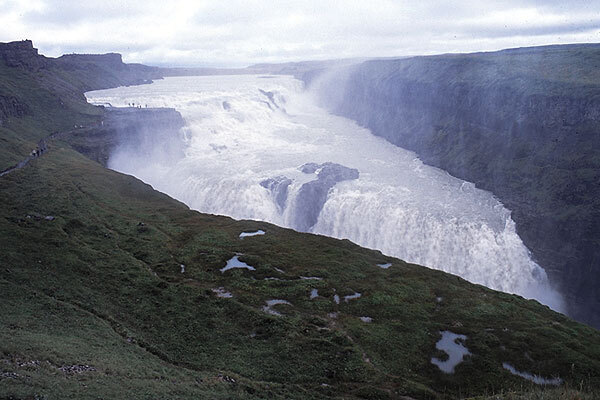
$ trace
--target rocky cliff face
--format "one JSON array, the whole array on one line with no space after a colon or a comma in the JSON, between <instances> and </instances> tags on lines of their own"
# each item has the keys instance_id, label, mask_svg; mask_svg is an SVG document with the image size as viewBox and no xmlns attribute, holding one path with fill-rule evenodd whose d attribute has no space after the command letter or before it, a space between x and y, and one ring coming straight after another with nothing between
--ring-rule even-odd
<instances>
[{"instance_id":1,"label":"rocky cliff face","mask_svg":"<svg viewBox=\"0 0 600 400\"><path fill-rule=\"evenodd\" d=\"M162 76L159 69L139 64L129 64L123 63L121 55L116 53L109 53L107 54L78 54L64 55L54 60L53 61L57 67L63 69L76 76L80 76L86 85L83 89L87 91L107 88L119 86L125 86L148 83L155 79L160 79Z\"/></svg>"},{"instance_id":2,"label":"rocky cliff face","mask_svg":"<svg viewBox=\"0 0 600 400\"><path fill-rule=\"evenodd\" d=\"M107 108L102 120L98 125L74 130L65 137L71 146L82 154L106 167L109 159L116 149L120 147L130 148L134 152L140 154L148 154L149 158L154 151L168 152L173 155L183 151L183 138L180 130L184 125L184 121L181 115L176 110L164 108L148 109L126 108Z\"/></svg>"},{"instance_id":3,"label":"rocky cliff face","mask_svg":"<svg viewBox=\"0 0 600 400\"><path fill-rule=\"evenodd\" d=\"M331 73L305 75L304 79L320 91L326 106L336 113L350 118L393 143L416 152L426 162L444 169L456 176L475 182L477 186L492 191L511 209L520 235L553 281L566 296L572 317L600 328L600 224L600 76L596 71L600 61L600 46L580 45L524 49L483 54L426 57L398 60L372 61Z\"/></svg>"},{"instance_id":4,"label":"rocky cliff face","mask_svg":"<svg viewBox=\"0 0 600 400\"><path fill-rule=\"evenodd\" d=\"M47 67L49 62L47 58L38 54L38 50L34 48L32 42L29 40L24 40L22 41L18 41L6 43L0 43L0 59L2 59L7 66L21 68L32 71Z\"/></svg>"},{"instance_id":5,"label":"rocky cliff face","mask_svg":"<svg viewBox=\"0 0 600 400\"><path fill-rule=\"evenodd\" d=\"M148 83L154 79L158 79L162 77L160 69L139 64L129 64L123 63L121 55L116 53L100 54L74 54L64 55L58 58L51 58L40 55L30 40L5 43L0 43L0 58L7 67L23 69L27 71L37 71L41 70L52 71L60 70L68 72L72 79L71 85L77 86L76 90L95 90L118 86ZM52 81L56 77L44 76L48 81Z\"/></svg>"}]
</instances>

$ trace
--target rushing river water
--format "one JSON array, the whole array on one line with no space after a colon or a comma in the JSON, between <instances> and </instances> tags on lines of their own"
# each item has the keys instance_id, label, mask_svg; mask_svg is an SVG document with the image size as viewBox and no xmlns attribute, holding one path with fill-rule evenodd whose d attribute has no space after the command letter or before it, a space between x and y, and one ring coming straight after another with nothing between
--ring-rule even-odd
<instances>
[{"instance_id":1,"label":"rushing river water","mask_svg":"<svg viewBox=\"0 0 600 400\"><path fill-rule=\"evenodd\" d=\"M425 165L411 152L394 146L347 119L332 115L318 106L311 94L304 91L302 83L288 76L241 76L168 77L149 85L125 87L86 93L91 103L125 106L131 103L152 107L174 107L185 119L184 152L179 155L161 154L159 149L118 148L109 160L109 167L133 175L201 212L226 215L239 219L257 219L292 228L350 240L411 262L446 271L491 288L535 298L555 309L561 310L561 297L549 287L545 271L534 262L516 232L510 213L491 193L477 189L471 183L452 177L444 171Z\"/></svg>"}]
</instances>

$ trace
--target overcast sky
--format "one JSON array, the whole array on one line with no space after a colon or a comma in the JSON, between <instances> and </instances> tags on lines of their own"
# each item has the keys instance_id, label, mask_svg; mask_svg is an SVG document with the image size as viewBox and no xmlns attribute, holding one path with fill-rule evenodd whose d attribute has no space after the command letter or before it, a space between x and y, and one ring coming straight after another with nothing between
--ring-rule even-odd
<instances>
[{"instance_id":1,"label":"overcast sky","mask_svg":"<svg viewBox=\"0 0 600 400\"><path fill-rule=\"evenodd\" d=\"M94 0L0 0L0 41L31 39L43 55L56 56L66 53L90 53L121 52L126 62L141 62L154 65L200 66L241 66L262 62L277 62L354 57L395 56L488 50L534 45L585 42L600 42L600 0L510 0L498 1L476 0L431 1L425 0L296 0L146 0L142 1Z\"/></svg>"}]
</instances>

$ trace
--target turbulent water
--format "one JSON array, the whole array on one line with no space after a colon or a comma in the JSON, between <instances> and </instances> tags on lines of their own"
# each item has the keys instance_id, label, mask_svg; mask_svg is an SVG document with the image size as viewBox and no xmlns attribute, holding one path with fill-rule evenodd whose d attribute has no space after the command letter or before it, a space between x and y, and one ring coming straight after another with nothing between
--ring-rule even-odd
<instances>
[{"instance_id":1,"label":"turbulent water","mask_svg":"<svg viewBox=\"0 0 600 400\"><path fill-rule=\"evenodd\" d=\"M304 91L301 82L286 76L268 77L241 75L167 78L148 85L119 88L86 93L90 102L123 106L133 103L150 107L174 107L187 120L184 135L184 157L161 153L161 149L118 148L108 161L111 168L137 177L201 212L226 215L239 219L258 219L293 228L351 240L359 244L405 260L453 273L492 288L537 299L555 309L561 310L560 296L549 287L545 272L533 260L517 234L509 211L489 193L475 188L473 184L453 177L442 170L424 165L413 153L392 145L349 120L332 115L317 106L311 94Z\"/></svg>"}]
</instances>

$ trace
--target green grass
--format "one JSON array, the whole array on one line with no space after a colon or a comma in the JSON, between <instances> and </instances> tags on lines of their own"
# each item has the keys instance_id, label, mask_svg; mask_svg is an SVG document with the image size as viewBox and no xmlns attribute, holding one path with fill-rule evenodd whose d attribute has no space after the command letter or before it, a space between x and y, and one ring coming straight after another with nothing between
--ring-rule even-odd
<instances>
[{"instance_id":1,"label":"green grass","mask_svg":"<svg viewBox=\"0 0 600 400\"><path fill-rule=\"evenodd\" d=\"M57 384L70 378L56 371L56 365L91 364L98 371L77 375L89 385L90 393L117 393L119 387L128 387L134 397L144 395L136 387L163 367L173 379L155 379L149 390L171 396L178 387L183 397L220 390L231 395L262 393L273 385L282 397L356 396L370 390L424 397L467 395L505 388L520 388L524 382L502 370L501 362L508 361L520 369L551 377L557 374L573 384L582 381L591 387L599 384L600 335L596 331L576 323L538 303L476 286L451 275L398 261L345 241L294 232L257 221L240 221L197 213L133 178L106 170L56 141L48 154L0 180L2 202L0 274L7 313L0 315L1 327L0 350L6 359L40 360L43 366L31 368L36 379L10 380L7 394L45 393L57 396L78 388ZM441 373L429 361L434 354L439 331L447 329L468 335L467 346L473 354L450 377ZM222 274L219 270L235 253L242 253L241 259L256 267L255 272L234 270ZM261 310L267 299L287 299L293 306L276 306L284 317L269 316ZM337 305L331 300L334 292L343 296L359 290L362 298ZM264 229L267 235L239 240L240 231ZM223 286L234 294L232 299L218 299L211 289ZM234 377L240 383L234 386L218 381L218 373ZM217 386L196 385L197 373ZM309 300L310 289L317 288L322 298ZM383 271L375 264L390 261L395 265ZM105 371L112 371L123 380L109 380ZM320 276L323 280L300 280L299 276ZM369 325L359 320L360 315L374 318ZM13 362L7 370L23 373ZM52 222L34 216L55 216ZM186 272L181 274L179 264L186 264ZM287 280L263 280L270 276ZM327 315L338 311L337 319Z\"/></svg>"}]
</instances>

